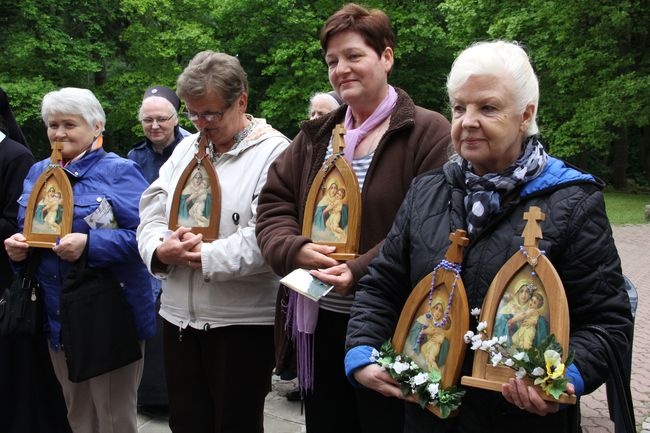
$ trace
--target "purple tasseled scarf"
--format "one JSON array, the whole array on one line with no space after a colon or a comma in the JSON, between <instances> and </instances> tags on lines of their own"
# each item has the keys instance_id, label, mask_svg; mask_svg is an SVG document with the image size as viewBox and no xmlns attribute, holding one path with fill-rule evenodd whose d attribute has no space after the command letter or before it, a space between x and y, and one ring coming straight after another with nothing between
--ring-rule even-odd
<instances>
[{"instance_id":1,"label":"purple tasseled scarf","mask_svg":"<svg viewBox=\"0 0 650 433\"><path fill-rule=\"evenodd\" d=\"M285 329L290 329L293 342L296 348L297 358L297 372L300 388L303 393L313 390L314 334L318 317L319 303L312 300L293 291L290 291L285 324Z\"/></svg>"}]
</instances>

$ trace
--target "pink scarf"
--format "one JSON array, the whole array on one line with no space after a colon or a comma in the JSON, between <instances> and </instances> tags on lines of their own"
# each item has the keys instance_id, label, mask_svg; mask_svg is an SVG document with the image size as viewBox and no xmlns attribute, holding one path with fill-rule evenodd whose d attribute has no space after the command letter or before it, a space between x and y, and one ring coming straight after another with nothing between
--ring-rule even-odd
<instances>
[{"instance_id":1,"label":"pink scarf","mask_svg":"<svg viewBox=\"0 0 650 433\"><path fill-rule=\"evenodd\" d=\"M346 129L345 140L344 157L351 163L354 157L356 147L366 136L370 132L384 121L393 111L395 107L397 99L397 94L394 88L389 85L387 95L381 103L377 107L373 113L356 129L353 129L354 121L351 108L348 106L345 117L345 121L344 125Z\"/></svg>"}]
</instances>

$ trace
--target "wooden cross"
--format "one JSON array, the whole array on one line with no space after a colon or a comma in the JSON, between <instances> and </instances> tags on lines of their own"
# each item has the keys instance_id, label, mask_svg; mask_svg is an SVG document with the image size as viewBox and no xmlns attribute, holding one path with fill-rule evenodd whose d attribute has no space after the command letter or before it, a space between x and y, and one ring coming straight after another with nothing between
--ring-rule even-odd
<instances>
[{"instance_id":1,"label":"wooden cross","mask_svg":"<svg viewBox=\"0 0 650 433\"><path fill-rule=\"evenodd\" d=\"M333 154L336 154L342 152L345 146L344 138L343 138L346 133L346 130L343 124L337 124L333 130L332 145Z\"/></svg>"},{"instance_id":2,"label":"wooden cross","mask_svg":"<svg viewBox=\"0 0 650 433\"><path fill-rule=\"evenodd\" d=\"M458 229L449 235L449 239L451 243L445 255L445 260L451 263L461 264L462 260L462 254L464 246L468 245L469 240L466 236L467 234L465 230Z\"/></svg>"},{"instance_id":3,"label":"wooden cross","mask_svg":"<svg viewBox=\"0 0 650 433\"><path fill-rule=\"evenodd\" d=\"M524 247L537 247L539 239L543 239L540 221L545 221L545 215L538 206L531 206L528 211L524 213L524 218L527 222L524 229L522 236L524 239Z\"/></svg>"},{"instance_id":4,"label":"wooden cross","mask_svg":"<svg viewBox=\"0 0 650 433\"><path fill-rule=\"evenodd\" d=\"M62 161L63 159L62 155L63 143L56 141L51 143L51 147L52 151L51 156L51 163L54 164L58 165L62 165Z\"/></svg>"},{"instance_id":5,"label":"wooden cross","mask_svg":"<svg viewBox=\"0 0 650 433\"><path fill-rule=\"evenodd\" d=\"M209 143L207 137L203 135L200 135L198 141L198 149L195 155L195 157L199 163L201 161L208 155L208 149Z\"/></svg>"}]
</instances>

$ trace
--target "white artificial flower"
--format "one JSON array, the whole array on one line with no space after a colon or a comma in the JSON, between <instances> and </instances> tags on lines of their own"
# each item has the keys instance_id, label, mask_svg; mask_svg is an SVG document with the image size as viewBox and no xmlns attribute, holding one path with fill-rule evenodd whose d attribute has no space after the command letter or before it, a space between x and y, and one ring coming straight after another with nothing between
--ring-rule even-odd
<instances>
[{"instance_id":1,"label":"white artificial flower","mask_svg":"<svg viewBox=\"0 0 650 433\"><path fill-rule=\"evenodd\" d=\"M468 342L472 341L472 336L473 338L475 334L470 330L469 330L465 333L464 338L465 343L470 343Z\"/></svg>"},{"instance_id":2,"label":"white artificial flower","mask_svg":"<svg viewBox=\"0 0 650 433\"><path fill-rule=\"evenodd\" d=\"M480 315L481 309L477 307L471 309L470 314L475 317L478 317Z\"/></svg>"},{"instance_id":3,"label":"white artificial flower","mask_svg":"<svg viewBox=\"0 0 650 433\"><path fill-rule=\"evenodd\" d=\"M393 363L392 368L397 374L400 374L410 368L410 364L409 363L401 362L397 362Z\"/></svg>"},{"instance_id":4,"label":"white artificial flower","mask_svg":"<svg viewBox=\"0 0 650 433\"><path fill-rule=\"evenodd\" d=\"M376 362L379 358L379 352L375 349L373 347L372 352L370 357L370 361L372 362Z\"/></svg>"},{"instance_id":5,"label":"white artificial flower","mask_svg":"<svg viewBox=\"0 0 650 433\"><path fill-rule=\"evenodd\" d=\"M411 379L414 385L417 386L427 382L428 378L428 373L422 373L418 374Z\"/></svg>"},{"instance_id":6,"label":"white artificial flower","mask_svg":"<svg viewBox=\"0 0 650 433\"><path fill-rule=\"evenodd\" d=\"M471 350L476 350L480 348L482 344L482 340L480 335L476 335L471 339L472 343Z\"/></svg>"},{"instance_id":7,"label":"white artificial flower","mask_svg":"<svg viewBox=\"0 0 650 433\"><path fill-rule=\"evenodd\" d=\"M487 327L487 321L483 321L479 323L477 327L477 330L480 332L486 329Z\"/></svg>"},{"instance_id":8,"label":"white artificial flower","mask_svg":"<svg viewBox=\"0 0 650 433\"><path fill-rule=\"evenodd\" d=\"M502 345L508 342L507 341L508 337L506 336L502 336L498 337L498 342L501 346Z\"/></svg>"},{"instance_id":9,"label":"white artificial flower","mask_svg":"<svg viewBox=\"0 0 650 433\"><path fill-rule=\"evenodd\" d=\"M530 373L534 376L538 376L537 377L541 376L545 374L545 372L544 368L538 367L537 367Z\"/></svg>"},{"instance_id":10,"label":"white artificial flower","mask_svg":"<svg viewBox=\"0 0 650 433\"><path fill-rule=\"evenodd\" d=\"M528 362L529 360L529 358L526 352L518 352L513 355L513 356L516 360L521 361Z\"/></svg>"},{"instance_id":11,"label":"white artificial flower","mask_svg":"<svg viewBox=\"0 0 650 433\"><path fill-rule=\"evenodd\" d=\"M431 396L432 401L437 395L439 390L439 383L431 383L427 388L427 390Z\"/></svg>"},{"instance_id":12,"label":"white artificial flower","mask_svg":"<svg viewBox=\"0 0 650 433\"><path fill-rule=\"evenodd\" d=\"M503 357L501 353L497 353L492 356L491 360L493 367L496 367L502 359Z\"/></svg>"},{"instance_id":13,"label":"white artificial flower","mask_svg":"<svg viewBox=\"0 0 650 433\"><path fill-rule=\"evenodd\" d=\"M525 369L522 367L520 367L518 371L515 374L518 379L523 379L526 375L527 374Z\"/></svg>"},{"instance_id":14,"label":"white artificial flower","mask_svg":"<svg viewBox=\"0 0 650 433\"><path fill-rule=\"evenodd\" d=\"M511 367L514 365L514 361L510 358L508 358L504 363L506 366Z\"/></svg>"},{"instance_id":15,"label":"white artificial flower","mask_svg":"<svg viewBox=\"0 0 650 433\"><path fill-rule=\"evenodd\" d=\"M496 344L497 340L493 338L493 339L483 341L481 345L481 350L486 351L488 351L493 348L494 345Z\"/></svg>"}]
</instances>

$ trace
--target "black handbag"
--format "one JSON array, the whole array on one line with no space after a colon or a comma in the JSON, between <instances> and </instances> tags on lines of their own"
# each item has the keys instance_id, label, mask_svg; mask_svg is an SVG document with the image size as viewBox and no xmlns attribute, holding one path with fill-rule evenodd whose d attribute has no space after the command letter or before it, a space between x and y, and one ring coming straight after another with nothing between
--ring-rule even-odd
<instances>
[{"instance_id":1,"label":"black handbag","mask_svg":"<svg viewBox=\"0 0 650 433\"><path fill-rule=\"evenodd\" d=\"M31 249L23 269L16 274L9 287L4 290L0 299L0 336L23 336L30 337L40 335L43 330L43 305L42 292L39 284L35 277L35 273L38 262L38 254Z\"/></svg>"},{"instance_id":2,"label":"black handbag","mask_svg":"<svg viewBox=\"0 0 650 433\"><path fill-rule=\"evenodd\" d=\"M588 325L582 328L593 332L594 336L599 339L605 348L606 359L609 366L610 376L606 383L610 413L615 426L615 433L632 433L636 432L636 424L630 387L629 364L624 363L622 356L615 348L616 346L611 335L607 333L604 329L596 325Z\"/></svg>"},{"instance_id":3,"label":"black handbag","mask_svg":"<svg viewBox=\"0 0 650 433\"><path fill-rule=\"evenodd\" d=\"M61 339L68 369L69 380L73 382L81 382L119 368L136 361L142 357L141 347L138 338L131 309L127 302L120 283L110 269L102 268L91 268L87 266L88 242L84 252L67 274L62 287L60 311L61 323Z\"/></svg>"}]
</instances>

